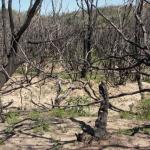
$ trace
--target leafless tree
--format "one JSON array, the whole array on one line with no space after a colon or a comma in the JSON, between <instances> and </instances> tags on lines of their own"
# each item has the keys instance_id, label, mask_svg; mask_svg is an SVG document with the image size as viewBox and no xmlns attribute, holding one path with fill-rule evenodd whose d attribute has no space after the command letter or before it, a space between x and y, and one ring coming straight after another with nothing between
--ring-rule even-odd
<instances>
[{"instance_id":1,"label":"leafless tree","mask_svg":"<svg viewBox=\"0 0 150 150\"><path fill-rule=\"evenodd\" d=\"M12 0L9 0L8 3L8 9L10 25L11 35L10 46L9 50L8 48L7 50L5 45L5 56L7 60L8 61L4 64L1 64L0 79L0 90L8 80L9 79L10 79L12 75L18 67L18 66L24 62L23 54L19 49L18 44L19 46L19 42L23 34L29 26L31 22L32 19L36 13L39 8L39 7L42 2L41 0L36 0L31 8L28 10L26 18L23 24L18 31L15 31L15 26L13 14L12 9ZM5 44L6 42L6 34L5 15L6 8L5 7L5 1L2 1L3 5L3 20L4 24L3 29L5 34L4 36ZM21 57L20 59L18 56L18 55Z\"/></svg>"},{"instance_id":2,"label":"leafless tree","mask_svg":"<svg viewBox=\"0 0 150 150\"><path fill-rule=\"evenodd\" d=\"M88 66L90 66L91 62L92 41L93 33L95 26L97 18L97 13L93 6L95 4L97 7L98 0L81 0L80 2L77 0L77 4L81 9L82 13L82 17L84 21L83 28L84 26L83 35L83 59L84 63L81 71L81 78L85 78L88 70Z\"/></svg>"}]
</instances>

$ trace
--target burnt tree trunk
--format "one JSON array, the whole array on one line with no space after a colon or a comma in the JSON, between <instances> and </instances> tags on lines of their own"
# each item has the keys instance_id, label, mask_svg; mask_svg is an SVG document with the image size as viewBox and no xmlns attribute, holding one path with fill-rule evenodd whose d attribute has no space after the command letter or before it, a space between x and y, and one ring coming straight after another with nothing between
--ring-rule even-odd
<instances>
[{"instance_id":1,"label":"burnt tree trunk","mask_svg":"<svg viewBox=\"0 0 150 150\"><path fill-rule=\"evenodd\" d=\"M97 7L98 1L99 0L93 1L95 0L90 1L92 0L84 0L84 1L82 0L81 3L82 8L82 12L83 20L85 20L84 27L85 25L86 29L84 32L83 47L83 60L84 58L83 66L80 73L81 74L81 78L85 78L88 71L88 69L91 64L92 57L91 53L92 43L93 40L92 39L94 29L97 19L97 13L95 13L96 11L94 9L94 5L96 5ZM87 14L85 17L85 13Z\"/></svg>"},{"instance_id":2,"label":"burnt tree trunk","mask_svg":"<svg viewBox=\"0 0 150 150\"><path fill-rule=\"evenodd\" d=\"M0 119L1 123L4 123L5 121L5 119L3 115L2 116L3 111L3 107L1 99L1 96L0 98Z\"/></svg>"},{"instance_id":3,"label":"burnt tree trunk","mask_svg":"<svg viewBox=\"0 0 150 150\"><path fill-rule=\"evenodd\" d=\"M84 61L83 67L81 71L81 78L85 78L88 70L88 66L90 65L91 61L91 54L90 49L91 51L91 43L92 33L93 31L91 30L93 30L89 25L88 28L85 34L84 41L83 55Z\"/></svg>"},{"instance_id":4,"label":"burnt tree trunk","mask_svg":"<svg viewBox=\"0 0 150 150\"><path fill-rule=\"evenodd\" d=\"M83 133L76 134L77 140L77 141L82 142L86 142L90 143L93 139L98 140L105 139L107 136L107 119L108 115L109 103L108 91L106 87L105 83L101 82L101 84L99 86L99 92L103 99L103 100L100 106L98 113L98 117L95 122L95 127L93 128L89 125L88 125L82 121L79 121L75 119L70 119L73 121L79 123L83 131Z\"/></svg>"},{"instance_id":5,"label":"burnt tree trunk","mask_svg":"<svg viewBox=\"0 0 150 150\"><path fill-rule=\"evenodd\" d=\"M6 56L7 63L6 61L5 64L2 60L2 63L0 60L0 90L2 89L5 84L11 77L18 67L23 63L24 63L24 56L23 58L19 57L22 56L22 51L19 51L18 48L19 43L20 39L29 26L34 16L39 9L42 2L42 0L38 0L34 1L34 3L32 7L28 10L26 18L24 22L20 28L16 33L15 31L15 27L13 15L12 4L12 0L8 0L8 10L10 26L11 34L11 40L9 41L7 41L6 37L6 13L5 0L3 0L2 3L2 12L3 30L3 34L4 39L3 41L4 49L2 52L4 61ZM4 123L3 115L2 117L3 107L0 99L0 118ZM10 42L10 47L8 51L7 42L9 43ZM1 50L0 52L1 54Z\"/></svg>"},{"instance_id":6,"label":"burnt tree trunk","mask_svg":"<svg viewBox=\"0 0 150 150\"><path fill-rule=\"evenodd\" d=\"M135 43L137 43L141 45L144 44L145 46L144 34L141 27L141 22L140 24L139 17L141 20L143 8L144 2L143 0L139 0L141 1L137 1L137 5L135 17L136 21L135 19ZM141 65L137 68L138 72L136 74L136 78L138 85L140 91L143 89L142 81L140 72L142 71L142 65ZM135 52L136 54L139 58L140 60L142 55L142 50L140 49L136 46L135 47ZM140 93L141 95L141 99L144 99L144 93L140 92Z\"/></svg>"},{"instance_id":7,"label":"burnt tree trunk","mask_svg":"<svg viewBox=\"0 0 150 150\"><path fill-rule=\"evenodd\" d=\"M103 100L99 109L98 113L98 117L96 121L95 122L95 137L100 139L104 138L107 134L107 128L106 130L107 124L108 111L109 107L109 100L108 91L106 86L105 83L101 82L101 84L99 86L99 92L103 99Z\"/></svg>"}]
</instances>

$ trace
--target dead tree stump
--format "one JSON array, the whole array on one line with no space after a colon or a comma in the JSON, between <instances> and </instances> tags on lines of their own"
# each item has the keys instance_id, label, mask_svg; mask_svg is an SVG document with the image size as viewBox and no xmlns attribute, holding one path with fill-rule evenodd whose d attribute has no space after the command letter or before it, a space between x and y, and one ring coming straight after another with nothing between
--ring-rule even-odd
<instances>
[{"instance_id":1,"label":"dead tree stump","mask_svg":"<svg viewBox=\"0 0 150 150\"><path fill-rule=\"evenodd\" d=\"M109 100L108 91L106 86L104 82L100 82L102 83L99 86L99 92L103 99L103 100L100 106L98 113L98 117L95 122L95 137L99 139L100 139L104 138L107 134L107 128L106 130L107 124L108 111L109 107Z\"/></svg>"},{"instance_id":2,"label":"dead tree stump","mask_svg":"<svg viewBox=\"0 0 150 150\"><path fill-rule=\"evenodd\" d=\"M98 140L104 139L106 138L108 134L107 133L107 128L106 130L107 125L107 121L109 105L109 100L108 91L106 86L104 82L101 82L99 86L99 92L103 99L101 103L100 102L100 107L98 112L98 116L95 122L95 126L93 129L91 126L87 125L82 121L78 121L74 119L70 119L73 121L79 123L82 129L83 133L79 134L76 134L77 140L81 142L86 142L91 143L91 142L93 139Z\"/></svg>"}]
</instances>

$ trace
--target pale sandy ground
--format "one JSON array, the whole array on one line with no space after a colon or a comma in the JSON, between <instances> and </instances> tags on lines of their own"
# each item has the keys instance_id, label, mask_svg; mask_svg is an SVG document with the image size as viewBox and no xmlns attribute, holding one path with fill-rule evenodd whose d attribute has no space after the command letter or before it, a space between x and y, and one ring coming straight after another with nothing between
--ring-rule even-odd
<instances>
[{"instance_id":1,"label":"pale sandy ground","mask_svg":"<svg viewBox=\"0 0 150 150\"><path fill-rule=\"evenodd\" d=\"M98 149L116 150L128 149L132 150L137 149L146 150L150 149L150 135L146 135L141 133L136 134L135 136L113 135L109 140L105 141L101 141L101 143L97 143L89 145L75 142L76 138L74 134L80 132L80 128L78 124L74 123L68 119L61 120L57 119L58 120L52 120L52 126L49 132L48 132L43 135L35 135L28 131L24 131L20 133L19 129L15 130L16 134L7 140L4 145L0 145L0 150L44 150L55 149L53 150L61 149L63 150L68 149L87 149L91 150ZM55 96L54 91L55 93L54 86L55 81L50 82L46 82L41 88L41 92L39 89L39 85L38 84L31 87L30 90L21 90L22 96L22 103L23 109L28 110L36 107L30 102L32 97L34 101L42 103L51 103L51 99L54 99ZM108 129L109 133L113 133L118 131L120 129L126 129L130 128L144 124L144 122L137 121L133 120L120 119L117 112L110 111L109 114L108 125ZM134 104L135 107L137 103L140 99L140 94L137 94L133 96L128 96L111 100L111 103L117 107L125 110L129 110L129 105ZM117 88L109 88L109 94L111 95L115 94L119 94L123 92L130 92L138 90L138 87L136 83L129 83L125 86L121 86ZM2 97L3 103L6 103L13 99L14 103L11 105L14 107L21 107L20 91L19 90L11 94ZM82 120L89 124L93 124L96 118L94 117L79 117L78 120ZM75 96L79 95L83 96L85 93L80 90L76 90L70 95ZM1 123L0 123L0 132L7 126ZM144 82L144 88L150 88L150 84ZM29 121L26 121L25 127L28 127ZM59 146L56 144L60 143L63 145ZM145 122L146 125L149 122ZM97 111L97 107L96 108Z\"/></svg>"},{"instance_id":2,"label":"pale sandy ground","mask_svg":"<svg viewBox=\"0 0 150 150\"><path fill-rule=\"evenodd\" d=\"M29 132L20 133L20 132L16 130L16 135L12 137L5 142L5 145L1 145L0 149L3 150L39 150L60 149L82 149L90 149L88 150L97 149L95 150L102 149L112 150L119 149L117 150L128 149L139 149L148 150L150 147L150 135L147 135L139 133L134 136L130 136L116 135L114 133L110 139L106 141L101 141L101 143L92 143L91 145L75 142L76 139L74 134L80 132L79 126L69 120L65 120L65 122L61 124L53 126L53 130L48 133L43 134L45 135L38 135L32 134ZM140 122L136 122L123 119L118 119L113 118L113 119L109 118L108 125L108 129L109 133L113 133L117 131L119 129L126 129L134 127L140 124L143 124ZM81 117L76 119L81 120L83 120L87 122L91 121L94 122L95 118L86 118ZM59 143L63 144L60 146L56 145ZM56 141L54 140L58 140L58 142Z\"/></svg>"}]
</instances>

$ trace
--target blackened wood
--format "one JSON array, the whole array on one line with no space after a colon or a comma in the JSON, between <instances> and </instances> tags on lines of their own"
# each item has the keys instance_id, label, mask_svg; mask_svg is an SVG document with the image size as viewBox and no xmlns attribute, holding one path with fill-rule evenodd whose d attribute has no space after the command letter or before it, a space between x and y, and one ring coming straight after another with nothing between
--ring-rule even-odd
<instances>
[{"instance_id":1,"label":"blackened wood","mask_svg":"<svg viewBox=\"0 0 150 150\"><path fill-rule=\"evenodd\" d=\"M99 138L100 139L104 137L105 137L105 136L107 133L107 128L106 130L107 124L108 111L109 107L109 100L108 91L106 86L104 82L101 82L100 86L99 84L99 92L103 99L103 100L99 109L98 113L98 117L96 121L95 122L95 137Z\"/></svg>"}]
</instances>

